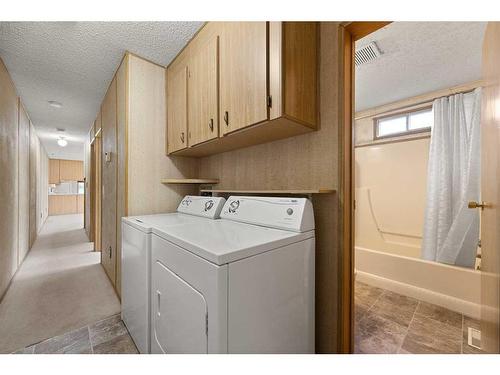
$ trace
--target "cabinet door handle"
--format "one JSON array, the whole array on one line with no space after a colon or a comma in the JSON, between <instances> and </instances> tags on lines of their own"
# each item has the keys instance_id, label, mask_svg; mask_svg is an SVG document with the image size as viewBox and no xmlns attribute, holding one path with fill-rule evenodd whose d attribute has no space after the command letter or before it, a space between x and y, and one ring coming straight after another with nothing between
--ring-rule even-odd
<instances>
[{"instance_id":1,"label":"cabinet door handle","mask_svg":"<svg viewBox=\"0 0 500 375\"><path fill-rule=\"evenodd\" d=\"M209 123L209 127L212 132L213 132L214 128L214 123L213 119L210 119Z\"/></svg>"},{"instance_id":2,"label":"cabinet door handle","mask_svg":"<svg viewBox=\"0 0 500 375\"><path fill-rule=\"evenodd\" d=\"M228 111L225 111L224 117L224 121L226 124L226 126L229 126L228 113Z\"/></svg>"},{"instance_id":3,"label":"cabinet door handle","mask_svg":"<svg viewBox=\"0 0 500 375\"><path fill-rule=\"evenodd\" d=\"M180 136L181 142L184 143L185 139L185 134L183 131Z\"/></svg>"}]
</instances>

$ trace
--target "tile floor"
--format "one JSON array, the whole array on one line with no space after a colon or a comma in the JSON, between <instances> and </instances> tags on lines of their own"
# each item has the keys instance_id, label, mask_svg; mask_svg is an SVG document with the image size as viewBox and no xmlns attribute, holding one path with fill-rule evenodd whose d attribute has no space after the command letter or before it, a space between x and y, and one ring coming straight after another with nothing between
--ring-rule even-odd
<instances>
[{"instance_id":1,"label":"tile floor","mask_svg":"<svg viewBox=\"0 0 500 375\"><path fill-rule=\"evenodd\" d=\"M356 281L355 300L355 353L362 354L392 353L413 354L447 353L454 354L476 354L482 351L467 345L467 327L479 328L479 321L447 309L362 283ZM138 352L119 314L92 324L15 351L14 354L136 354Z\"/></svg>"},{"instance_id":2,"label":"tile floor","mask_svg":"<svg viewBox=\"0 0 500 375\"><path fill-rule=\"evenodd\" d=\"M481 353L481 351L467 344L467 327L479 328L479 321L447 309L359 282L355 284L355 352L364 354L381 353L426 354L432 353L469 354Z\"/></svg>"},{"instance_id":3,"label":"tile floor","mask_svg":"<svg viewBox=\"0 0 500 375\"><path fill-rule=\"evenodd\" d=\"M119 314L90 325L69 332L43 341L33 345L15 351L14 354L138 354L138 351L121 319Z\"/></svg>"}]
</instances>

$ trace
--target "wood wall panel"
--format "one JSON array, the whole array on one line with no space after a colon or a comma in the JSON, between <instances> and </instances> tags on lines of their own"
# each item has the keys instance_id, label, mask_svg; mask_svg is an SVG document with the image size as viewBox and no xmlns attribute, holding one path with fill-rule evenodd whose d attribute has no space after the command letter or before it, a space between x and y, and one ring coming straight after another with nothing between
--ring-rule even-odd
<instances>
[{"instance_id":1,"label":"wood wall panel","mask_svg":"<svg viewBox=\"0 0 500 375\"><path fill-rule=\"evenodd\" d=\"M37 164L37 143L38 141L33 124L30 121L30 144L29 157L30 191L30 216L29 220L30 232L30 247L32 246L37 236L37 180L36 176Z\"/></svg>"},{"instance_id":2,"label":"wood wall panel","mask_svg":"<svg viewBox=\"0 0 500 375\"><path fill-rule=\"evenodd\" d=\"M115 288L119 296L121 296L121 218L127 215L127 185L126 181L127 173L127 148L128 142L127 127L128 111L127 113L128 84L128 67L129 55L126 54L116 74L117 94L117 145L118 149L117 166L117 187L116 191L117 197L117 203L116 232L117 236L116 245L117 250L116 275L116 281Z\"/></svg>"},{"instance_id":3,"label":"wood wall panel","mask_svg":"<svg viewBox=\"0 0 500 375\"><path fill-rule=\"evenodd\" d=\"M116 262L116 204L117 170L117 149L116 126L116 78L114 78L103 101L102 108L102 191L102 221L101 225L102 231L102 240L101 262L110 280L115 284ZM109 161L106 160L106 154L109 154Z\"/></svg>"},{"instance_id":4,"label":"wood wall panel","mask_svg":"<svg viewBox=\"0 0 500 375\"><path fill-rule=\"evenodd\" d=\"M198 176L197 160L181 157L169 157L165 155L164 142L166 129L165 98L165 80L164 68L151 63L136 56L131 55L129 61L129 108L128 131L128 175L127 179L128 193L128 215L150 214L175 211L180 200L185 194L197 194L197 188L192 186L178 185L165 185L160 183L161 178L190 178Z\"/></svg>"},{"instance_id":5,"label":"wood wall panel","mask_svg":"<svg viewBox=\"0 0 500 375\"><path fill-rule=\"evenodd\" d=\"M2 222L0 229L0 300L5 292L17 268L18 262L18 141L18 103L15 88L11 80L7 70L0 58L0 162L0 211L2 214Z\"/></svg>"},{"instance_id":6,"label":"wood wall panel","mask_svg":"<svg viewBox=\"0 0 500 375\"><path fill-rule=\"evenodd\" d=\"M30 227L29 223L30 213L30 165L29 161L30 135L30 121L26 112L20 100L19 101L18 105L19 125L19 148L19 207L19 239L18 266L23 261L30 248Z\"/></svg>"},{"instance_id":7,"label":"wood wall panel","mask_svg":"<svg viewBox=\"0 0 500 375\"><path fill-rule=\"evenodd\" d=\"M200 163L200 174L221 180L217 188L226 189L313 189L323 187L338 189L339 173L338 139L339 135L339 56L338 23L320 23L320 107L321 117L319 130L308 134L202 158ZM339 251L338 242L338 198L336 194L326 197L316 197L314 203L317 232L316 267L316 351L320 353L330 353L338 351L338 281L337 276Z\"/></svg>"}]
</instances>

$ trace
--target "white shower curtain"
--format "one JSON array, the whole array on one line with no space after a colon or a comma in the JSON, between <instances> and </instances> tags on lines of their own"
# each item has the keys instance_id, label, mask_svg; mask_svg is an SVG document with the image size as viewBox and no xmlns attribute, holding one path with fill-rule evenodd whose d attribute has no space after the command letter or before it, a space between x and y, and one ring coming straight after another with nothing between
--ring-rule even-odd
<instances>
[{"instance_id":1,"label":"white shower curtain","mask_svg":"<svg viewBox=\"0 0 500 375\"><path fill-rule=\"evenodd\" d=\"M467 207L468 201L480 201L480 133L481 89L477 88L474 92L436 99L433 104L434 120L431 137L427 181L427 198L424 222L422 249L422 257L428 260L468 267L474 267L479 235L479 211Z\"/></svg>"}]
</instances>

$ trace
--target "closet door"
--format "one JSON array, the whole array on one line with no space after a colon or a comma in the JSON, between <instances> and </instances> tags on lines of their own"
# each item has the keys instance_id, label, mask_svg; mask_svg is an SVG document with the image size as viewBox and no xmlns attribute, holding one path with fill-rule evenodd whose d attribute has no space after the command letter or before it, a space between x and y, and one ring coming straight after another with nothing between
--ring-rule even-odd
<instances>
[{"instance_id":1,"label":"closet door","mask_svg":"<svg viewBox=\"0 0 500 375\"><path fill-rule=\"evenodd\" d=\"M170 153L187 147L187 96L188 92L187 85L187 76L188 72L187 59L187 50L185 58L180 56L172 65L167 68L167 152Z\"/></svg>"},{"instance_id":2,"label":"closet door","mask_svg":"<svg viewBox=\"0 0 500 375\"><path fill-rule=\"evenodd\" d=\"M101 216L102 220L101 225L102 236L101 241L101 262L108 276L114 285L115 281L116 249L116 192L117 170L117 159L116 120L116 78L114 78L103 101L102 108L102 168L101 172L102 184Z\"/></svg>"},{"instance_id":3,"label":"closet door","mask_svg":"<svg viewBox=\"0 0 500 375\"><path fill-rule=\"evenodd\" d=\"M220 101L221 133L224 134L264 121L268 119L267 96L267 27L266 22L228 22L223 24L220 39Z\"/></svg>"},{"instance_id":4,"label":"closet door","mask_svg":"<svg viewBox=\"0 0 500 375\"><path fill-rule=\"evenodd\" d=\"M188 91L188 113L189 135L189 147L218 137L219 133L218 104L218 77L217 73L218 39L218 35L212 35L207 38L202 37L201 42L193 48L189 66Z\"/></svg>"}]
</instances>

